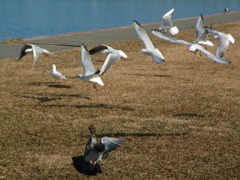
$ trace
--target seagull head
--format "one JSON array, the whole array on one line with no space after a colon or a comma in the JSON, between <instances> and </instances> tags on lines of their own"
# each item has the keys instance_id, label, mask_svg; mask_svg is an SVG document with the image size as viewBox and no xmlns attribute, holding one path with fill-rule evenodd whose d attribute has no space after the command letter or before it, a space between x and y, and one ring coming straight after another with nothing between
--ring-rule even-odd
<instances>
[{"instance_id":1,"label":"seagull head","mask_svg":"<svg viewBox=\"0 0 240 180\"><path fill-rule=\"evenodd\" d=\"M54 63L52 66L53 69L56 69L56 65Z\"/></svg>"},{"instance_id":2,"label":"seagull head","mask_svg":"<svg viewBox=\"0 0 240 180\"><path fill-rule=\"evenodd\" d=\"M171 35L175 35L179 33L179 31L177 27L175 26L171 28L170 27L170 31Z\"/></svg>"},{"instance_id":3,"label":"seagull head","mask_svg":"<svg viewBox=\"0 0 240 180\"><path fill-rule=\"evenodd\" d=\"M197 48L196 44L192 44L189 48L189 50L192 52L194 52L198 49Z\"/></svg>"}]
</instances>

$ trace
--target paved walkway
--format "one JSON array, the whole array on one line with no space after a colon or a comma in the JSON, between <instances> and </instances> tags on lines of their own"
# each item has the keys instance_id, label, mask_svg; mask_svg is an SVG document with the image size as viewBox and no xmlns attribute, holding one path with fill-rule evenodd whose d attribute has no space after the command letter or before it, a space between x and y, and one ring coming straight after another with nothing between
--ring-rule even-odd
<instances>
[{"instance_id":1,"label":"paved walkway","mask_svg":"<svg viewBox=\"0 0 240 180\"><path fill-rule=\"evenodd\" d=\"M65 34L52 36L47 36L35 38L28 39L24 39L24 41L34 44L34 42L39 43L51 43L79 45L83 44L88 45L92 45L105 44L117 41L127 40L130 39L137 38L135 31L133 26L126 26L124 27L114 28L99 30ZM240 11L232 12L220 14L216 14L207 16L204 16L204 21L206 25L217 23L222 23L240 21ZM17 57L20 51L23 44L21 43L15 43L13 44L0 44L0 59L5 59L15 57ZM175 20L172 22L178 27L180 31L194 27L197 20L197 16L192 18L188 18ZM39 45L40 47L45 48L52 52L56 51L70 49L74 47L59 46L53 45ZM142 24L146 31L150 34L150 31L155 28L158 28L162 22L155 22L157 23Z\"/></svg>"}]
</instances>

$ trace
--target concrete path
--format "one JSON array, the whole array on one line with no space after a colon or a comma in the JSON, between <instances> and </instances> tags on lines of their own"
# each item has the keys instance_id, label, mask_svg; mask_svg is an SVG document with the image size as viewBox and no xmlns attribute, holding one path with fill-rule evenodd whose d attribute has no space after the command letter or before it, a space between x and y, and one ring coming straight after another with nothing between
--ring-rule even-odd
<instances>
[{"instance_id":1,"label":"concrete path","mask_svg":"<svg viewBox=\"0 0 240 180\"><path fill-rule=\"evenodd\" d=\"M99 30L65 34L52 36L47 36L35 38L28 39L24 39L25 42L29 42L34 44L34 42L39 43L51 43L79 45L83 44L88 45L92 45L105 44L117 41L121 41L130 39L137 38L135 31L133 26L127 26L123 27ZM236 11L238 12L234 12L204 16L205 25L213 24L218 23L222 23L240 21L240 11ZM4 59L16 57L18 56L21 49L23 43L16 43L12 44L0 44L0 59ZM178 27L180 31L191 28L195 27L196 22L198 17L192 17L194 18L189 18L174 20L173 24ZM75 47L58 46L54 45L39 45L40 47L45 48L52 52L62 50L70 49ZM141 24L150 35L150 31L155 28L158 28L162 22L155 22L157 23Z\"/></svg>"}]
</instances>

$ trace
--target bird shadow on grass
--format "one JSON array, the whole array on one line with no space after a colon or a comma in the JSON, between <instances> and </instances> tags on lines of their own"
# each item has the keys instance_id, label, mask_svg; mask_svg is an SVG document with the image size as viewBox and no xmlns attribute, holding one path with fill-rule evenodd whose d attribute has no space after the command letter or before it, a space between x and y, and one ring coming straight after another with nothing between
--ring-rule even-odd
<instances>
[{"instance_id":1,"label":"bird shadow on grass","mask_svg":"<svg viewBox=\"0 0 240 180\"><path fill-rule=\"evenodd\" d=\"M45 105L43 106L52 107L67 107L82 108L91 108L102 109L100 108L105 109L118 109L125 110L134 111L135 109L127 107L120 107L114 106L110 106L106 104L102 104L90 105L57 105L53 104L55 105Z\"/></svg>"},{"instance_id":2,"label":"bird shadow on grass","mask_svg":"<svg viewBox=\"0 0 240 180\"><path fill-rule=\"evenodd\" d=\"M124 133L118 132L120 133L108 133L100 134L96 135L97 138L101 138L106 136L109 137L114 137L118 138L119 137L132 137L130 136L137 137L155 137L172 136L184 136L189 134L189 132L169 133ZM90 136L85 136L88 137Z\"/></svg>"},{"instance_id":3,"label":"bird shadow on grass","mask_svg":"<svg viewBox=\"0 0 240 180\"><path fill-rule=\"evenodd\" d=\"M23 95L25 96L20 96L24 98L29 98L34 100L38 100L40 102L46 102L58 100L63 99L62 97L51 98L47 97L39 97L31 96L27 96Z\"/></svg>"},{"instance_id":4,"label":"bird shadow on grass","mask_svg":"<svg viewBox=\"0 0 240 180\"><path fill-rule=\"evenodd\" d=\"M47 86L53 88L67 88L67 89L72 87L68 85L56 84L59 82L34 82L29 84L32 84L30 85L39 86Z\"/></svg>"},{"instance_id":5,"label":"bird shadow on grass","mask_svg":"<svg viewBox=\"0 0 240 180\"><path fill-rule=\"evenodd\" d=\"M175 114L175 116L180 117L199 117L197 118L204 117L202 118L207 117L208 117L210 116L201 115L203 114L189 113L178 113L180 114Z\"/></svg>"},{"instance_id":6,"label":"bird shadow on grass","mask_svg":"<svg viewBox=\"0 0 240 180\"><path fill-rule=\"evenodd\" d=\"M100 165L98 163L94 166L93 166L88 162L85 160L84 156L79 156L77 157L72 157L73 165L76 170L80 173L88 176L95 176L99 173L103 173L102 172Z\"/></svg>"},{"instance_id":7,"label":"bird shadow on grass","mask_svg":"<svg viewBox=\"0 0 240 180\"><path fill-rule=\"evenodd\" d=\"M34 95L31 95L33 96L28 95L24 95L19 97L32 99L34 100L38 100L40 102L47 102L59 100L63 99L67 99L78 98L90 100L92 99L88 97L80 94L66 94L68 95L62 94L53 94L51 95L52 97L47 96L43 94L38 94Z\"/></svg>"},{"instance_id":8,"label":"bird shadow on grass","mask_svg":"<svg viewBox=\"0 0 240 180\"><path fill-rule=\"evenodd\" d=\"M124 75L138 76L148 76L161 77L173 77L169 75L168 75L154 74L156 75L146 74L136 74L138 73L132 74L128 73L124 73Z\"/></svg>"}]
</instances>

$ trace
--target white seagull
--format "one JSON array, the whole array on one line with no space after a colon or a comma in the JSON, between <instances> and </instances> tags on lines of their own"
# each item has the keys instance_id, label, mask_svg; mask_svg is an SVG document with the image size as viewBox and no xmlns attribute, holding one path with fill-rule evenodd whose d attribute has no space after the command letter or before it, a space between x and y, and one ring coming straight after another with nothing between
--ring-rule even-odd
<instances>
[{"instance_id":1,"label":"white seagull","mask_svg":"<svg viewBox=\"0 0 240 180\"><path fill-rule=\"evenodd\" d=\"M218 56L214 56L213 54L208 51L204 49L203 48L202 46L196 43L191 43L183 40L179 40L172 36L170 36L161 32L158 30L152 30L152 32L153 34L161 39L174 43L184 44L188 46L189 46L189 50L192 52L200 51L201 52L204 54L210 59L215 62L222 64L229 64L232 63Z\"/></svg>"},{"instance_id":2,"label":"white seagull","mask_svg":"<svg viewBox=\"0 0 240 180\"><path fill-rule=\"evenodd\" d=\"M55 78L55 82L56 80L57 79L66 79L68 78L61 73L62 72L57 71L56 66L54 63L52 66L52 69L50 73L53 78Z\"/></svg>"},{"instance_id":3,"label":"white seagull","mask_svg":"<svg viewBox=\"0 0 240 180\"><path fill-rule=\"evenodd\" d=\"M54 54L45 49L39 47L35 45L26 43L22 48L19 56L17 59L18 60L19 60L23 57L28 53L32 52L34 57L33 66L34 66L37 61L38 60L40 55L43 54L47 57L48 55L52 54Z\"/></svg>"},{"instance_id":4,"label":"white seagull","mask_svg":"<svg viewBox=\"0 0 240 180\"><path fill-rule=\"evenodd\" d=\"M98 76L99 70L95 70L95 69L92 63L91 56L87 49L86 49L85 45L82 44L81 47L81 58L80 63L81 63L83 68L84 74L80 74L75 77L78 78L84 81L88 82L93 83L93 87L97 90L95 84L99 84L100 86L104 86L104 84L101 78Z\"/></svg>"},{"instance_id":5,"label":"white seagull","mask_svg":"<svg viewBox=\"0 0 240 180\"><path fill-rule=\"evenodd\" d=\"M208 36L208 32L207 31L204 27L204 23L202 14L201 13L198 17L198 19L196 25L196 40L194 42L202 45L206 45L205 46L206 50L207 48L206 46L214 46L212 42L208 40L207 41Z\"/></svg>"},{"instance_id":6,"label":"white seagull","mask_svg":"<svg viewBox=\"0 0 240 180\"><path fill-rule=\"evenodd\" d=\"M219 42L216 48L216 56L217 56L222 58L227 49L228 49L229 43L230 41L233 45L235 42L235 40L231 34L227 34L220 32L210 29L206 29L207 32L210 33L215 34L217 35L213 37L213 38L218 40Z\"/></svg>"},{"instance_id":7,"label":"white seagull","mask_svg":"<svg viewBox=\"0 0 240 180\"><path fill-rule=\"evenodd\" d=\"M175 35L179 33L179 31L177 27L175 26L173 26L172 20L171 20L173 12L174 12L174 9L171 9L170 11L165 14L162 18L164 22L164 24L159 27L160 30L164 30L165 32L169 32L168 31L173 35Z\"/></svg>"},{"instance_id":8,"label":"white seagull","mask_svg":"<svg viewBox=\"0 0 240 180\"><path fill-rule=\"evenodd\" d=\"M164 61L165 61L165 60L161 52L156 48L154 46L151 40L144 29L137 21L133 21L133 24L135 28L135 30L137 34L139 39L141 40L145 47L145 49L142 49L139 51L145 54L150 55L152 58L156 63L160 63Z\"/></svg>"},{"instance_id":9,"label":"white seagull","mask_svg":"<svg viewBox=\"0 0 240 180\"><path fill-rule=\"evenodd\" d=\"M101 142L97 142L95 138L95 132L96 132L95 128L91 125L89 127L90 133L90 137L86 145L86 147L84 155L85 160L91 164L93 166L95 166L98 161L102 161L106 159L109 152L110 152L116 149L118 146L122 144L124 140L122 139L105 137L101 138Z\"/></svg>"},{"instance_id":10,"label":"white seagull","mask_svg":"<svg viewBox=\"0 0 240 180\"><path fill-rule=\"evenodd\" d=\"M89 52L91 55L101 52L109 55L107 57L103 64L99 73L99 76L101 76L107 71L110 66L120 60L120 58L126 59L129 57L121 50L117 50L109 46L103 44L98 46L97 46L91 49Z\"/></svg>"}]
</instances>

